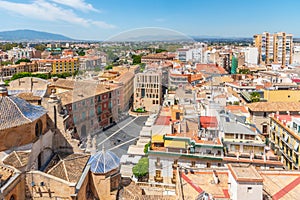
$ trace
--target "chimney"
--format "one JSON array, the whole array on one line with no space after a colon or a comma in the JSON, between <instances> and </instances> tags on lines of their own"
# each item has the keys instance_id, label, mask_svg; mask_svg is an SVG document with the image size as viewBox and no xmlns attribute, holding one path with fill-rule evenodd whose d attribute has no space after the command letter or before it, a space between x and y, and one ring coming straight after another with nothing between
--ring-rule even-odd
<instances>
[{"instance_id":1,"label":"chimney","mask_svg":"<svg viewBox=\"0 0 300 200\"><path fill-rule=\"evenodd\" d=\"M0 84L0 97L4 97L9 95L8 94L7 88L3 79L3 77L1 77Z\"/></svg>"}]
</instances>

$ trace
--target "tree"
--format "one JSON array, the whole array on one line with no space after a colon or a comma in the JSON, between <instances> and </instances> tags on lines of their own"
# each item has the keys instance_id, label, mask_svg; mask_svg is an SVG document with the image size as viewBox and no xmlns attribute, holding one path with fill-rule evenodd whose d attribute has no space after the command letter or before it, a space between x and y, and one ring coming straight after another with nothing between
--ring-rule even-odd
<instances>
[{"instance_id":1,"label":"tree","mask_svg":"<svg viewBox=\"0 0 300 200\"><path fill-rule=\"evenodd\" d=\"M248 69L239 69L239 74L250 74L250 70Z\"/></svg>"},{"instance_id":2,"label":"tree","mask_svg":"<svg viewBox=\"0 0 300 200\"><path fill-rule=\"evenodd\" d=\"M147 175L148 175L149 169L148 171L149 165L149 161L147 157L143 157L145 158L141 158L139 161L132 169L133 174L140 180Z\"/></svg>"},{"instance_id":3,"label":"tree","mask_svg":"<svg viewBox=\"0 0 300 200\"><path fill-rule=\"evenodd\" d=\"M38 44L34 46L35 49L40 51L44 51L46 48L47 47L43 44Z\"/></svg>"},{"instance_id":4,"label":"tree","mask_svg":"<svg viewBox=\"0 0 300 200\"><path fill-rule=\"evenodd\" d=\"M144 151L145 154L147 154L150 146L150 141L149 143L145 144Z\"/></svg>"},{"instance_id":5,"label":"tree","mask_svg":"<svg viewBox=\"0 0 300 200\"><path fill-rule=\"evenodd\" d=\"M142 63L141 62L141 59L142 55L132 55L133 63L133 65L138 64Z\"/></svg>"},{"instance_id":6,"label":"tree","mask_svg":"<svg viewBox=\"0 0 300 200\"><path fill-rule=\"evenodd\" d=\"M113 68L113 65L107 65L105 68L105 70L109 70Z\"/></svg>"},{"instance_id":7,"label":"tree","mask_svg":"<svg viewBox=\"0 0 300 200\"><path fill-rule=\"evenodd\" d=\"M251 102L259 102L260 100L260 94L257 92L252 92L250 95Z\"/></svg>"},{"instance_id":8,"label":"tree","mask_svg":"<svg viewBox=\"0 0 300 200\"><path fill-rule=\"evenodd\" d=\"M156 49L155 52L158 53L167 52L167 50L163 49Z\"/></svg>"},{"instance_id":9,"label":"tree","mask_svg":"<svg viewBox=\"0 0 300 200\"><path fill-rule=\"evenodd\" d=\"M80 56L85 56L85 51L82 49L81 49L76 53Z\"/></svg>"},{"instance_id":10,"label":"tree","mask_svg":"<svg viewBox=\"0 0 300 200\"><path fill-rule=\"evenodd\" d=\"M26 58L22 58L18 60L15 64L20 64L22 62L32 62L28 59Z\"/></svg>"},{"instance_id":11,"label":"tree","mask_svg":"<svg viewBox=\"0 0 300 200\"><path fill-rule=\"evenodd\" d=\"M12 65L13 63L10 61L2 61L0 62L2 66Z\"/></svg>"}]
</instances>

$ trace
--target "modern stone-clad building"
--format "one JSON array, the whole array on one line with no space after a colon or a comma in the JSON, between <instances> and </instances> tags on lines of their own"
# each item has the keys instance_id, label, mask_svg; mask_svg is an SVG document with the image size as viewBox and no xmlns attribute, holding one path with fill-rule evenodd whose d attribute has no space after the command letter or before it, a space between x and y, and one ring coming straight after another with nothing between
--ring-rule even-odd
<instances>
[{"instance_id":1,"label":"modern stone-clad building","mask_svg":"<svg viewBox=\"0 0 300 200\"><path fill-rule=\"evenodd\" d=\"M160 106L162 102L162 83L161 72L158 70L148 70L144 72L136 74L134 81L134 98L133 109L135 110L141 108L146 110L147 111L158 112Z\"/></svg>"}]
</instances>

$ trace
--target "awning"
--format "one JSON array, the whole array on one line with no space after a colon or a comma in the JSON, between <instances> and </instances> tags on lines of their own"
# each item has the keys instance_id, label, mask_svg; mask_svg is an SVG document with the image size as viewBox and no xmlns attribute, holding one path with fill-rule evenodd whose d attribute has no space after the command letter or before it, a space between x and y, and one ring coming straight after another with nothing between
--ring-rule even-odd
<instances>
[{"instance_id":1,"label":"awning","mask_svg":"<svg viewBox=\"0 0 300 200\"><path fill-rule=\"evenodd\" d=\"M170 140L165 140L165 144L164 142L165 147L174 148L186 148L186 141L182 141Z\"/></svg>"},{"instance_id":2,"label":"awning","mask_svg":"<svg viewBox=\"0 0 300 200\"><path fill-rule=\"evenodd\" d=\"M164 142L163 135L153 135L152 138L152 143L163 143Z\"/></svg>"}]
</instances>

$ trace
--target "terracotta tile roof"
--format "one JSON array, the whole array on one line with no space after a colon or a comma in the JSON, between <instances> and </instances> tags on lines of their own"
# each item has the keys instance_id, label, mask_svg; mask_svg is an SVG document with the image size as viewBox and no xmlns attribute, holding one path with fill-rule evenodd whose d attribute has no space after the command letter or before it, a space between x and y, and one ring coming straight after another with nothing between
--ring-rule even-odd
<instances>
[{"instance_id":1,"label":"terracotta tile roof","mask_svg":"<svg viewBox=\"0 0 300 200\"><path fill-rule=\"evenodd\" d=\"M202 116L201 115L200 120L201 127L206 128L216 128L218 125L217 118L214 116Z\"/></svg>"},{"instance_id":2,"label":"terracotta tile roof","mask_svg":"<svg viewBox=\"0 0 300 200\"><path fill-rule=\"evenodd\" d=\"M77 183L88 161L90 156L89 155L77 154L71 154L63 158L59 156L58 156L60 160L59 159L58 163L48 170L47 173L67 181L70 182Z\"/></svg>"},{"instance_id":3,"label":"terracotta tile roof","mask_svg":"<svg viewBox=\"0 0 300 200\"><path fill-rule=\"evenodd\" d=\"M248 104L247 103L247 107L252 111L267 112L273 112L280 111L278 112L291 111L300 111L300 102L257 102Z\"/></svg>"},{"instance_id":4,"label":"terracotta tile roof","mask_svg":"<svg viewBox=\"0 0 300 200\"><path fill-rule=\"evenodd\" d=\"M231 105L229 105L225 107L226 109L227 110L232 111L234 113L237 111L239 111L243 113L248 113L248 112L245 106Z\"/></svg>"},{"instance_id":5,"label":"terracotta tile roof","mask_svg":"<svg viewBox=\"0 0 300 200\"><path fill-rule=\"evenodd\" d=\"M33 77L22 77L24 78L17 79L10 82L9 85L8 90L21 90L28 91L41 90L47 90L47 87L49 82L50 81L39 78Z\"/></svg>"},{"instance_id":6,"label":"terracotta tile roof","mask_svg":"<svg viewBox=\"0 0 300 200\"><path fill-rule=\"evenodd\" d=\"M10 153L3 161L4 164L12 166L18 169L19 169L27 165L28 164L28 160L30 153L31 152L14 151Z\"/></svg>"},{"instance_id":7,"label":"terracotta tile roof","mask_svg":"<svg viewBox=\"0 0 300 200\"><path fill-rule=\"evenodd\" d=\"M2 130L18 126L32 122L46 114L47 112L44 108L40 106L36 106L29 103L22 99L16 97L10 96L3 96L5 97L0 97L0 130Z\"/></svg>"},{"instance_id":8,"label":"terracotta tile roof","mask_svg":"<svg viewBox=\"0 0 300 200\"><path fill-rule=\"evenodd\" d=\"M118 77L117 77L113 80L121 83L127 83L130 81L128 80L134 79L134 73L133 73L129 71L127 72L126 72L122 74Z\"/></svg>"},{"instance_id":9,"label":"terracotta tile roof","mask_svg":"<svg viewBox=\"0 0 300 200\"><path fill-rule=\"evenodd\" d=\"M17 98L18 97L24 100L29 101L37 101L42 99L41 97L33 95L33 93L29 92L27 93L21 93L17 94Z\"/></svg>"},{"instance_id":10,"label":"terracotta tile roof","mask_svg":"<svg viewBox=\"0 0 300 200\"><path fill-rule=\"evenodd\" d=\"M51 86L63 88L69 89L73 89L75 85L75 80L63 79L59 79L55 81L52 80L51 85Z\"/></svg>"},{"instance_id":11,"label":"terracotta tile roof","mask_svg":"<svg viewBox=\"0 0 300 200\"><path fill-rule=\"evenodd\" d=\"M92 83L83 83L85 82L76 84L76 86L74 90L72 90L58 94L58 95L61 99L63 105L67 105L71 103L77 102L91 97L95 97L95 95L97 95L111 91L119 87L120 86L114 85L108 85Z\"/></svg>"},{"instance_id":12,"label":"terracotta tile roof","mask_svg":"<svg viewBox=\"0 0 300 200\"><path fill-rule=\"evenodd\" d=\"M156 121L155 125L169 125L170 123L171 116L159 116Z\"/></svg>"}]
</instances>

